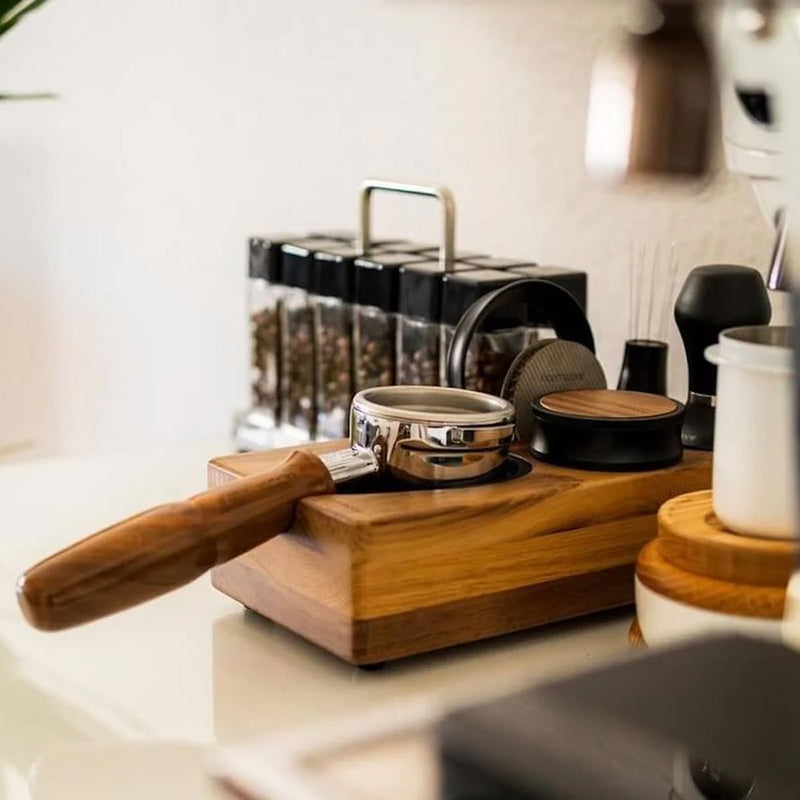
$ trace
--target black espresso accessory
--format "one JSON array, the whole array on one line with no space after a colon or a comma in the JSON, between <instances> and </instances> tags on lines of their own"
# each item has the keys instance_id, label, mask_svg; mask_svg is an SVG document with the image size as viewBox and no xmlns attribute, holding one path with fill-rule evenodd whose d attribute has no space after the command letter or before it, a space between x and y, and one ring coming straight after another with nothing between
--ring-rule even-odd
<instances>
[{"instance_id":1,"label":"black espresso accessory","mask_svg":"<svg viewBox=\"0 0 800 800\"><path fill-rule=\"evenodd\" d=\"M481 297L472 304L462 316L457 326L448 352L447 377L450 386L464 388L465 365L471 339L479 329L482 323L494 315L521 306L526 306L540 318L547 319L557 338L577 342L595 353L595 345L591 327L582 308L568 291L548 281L535 279L522 279L505 285Z\"/></svg>"},{"instance_id":2,"label":"black espresso accessory","mask_svg":"<svg viewBox=\"0 0 800 800\"><path fill-rule=\"evenodd\" d=\"M574 389L605 389L607 385L605 373L595 355L586 347L574 341L550 338L538 340L517 355L505 376L500 395L514 404L519 441L531 443L534 431L531 409L533 401L545 394Z\"/></svg>"},{"instance_id":3,"label":"black espresso accessory","mask_svg":"<svg viewBox=\"0 0 800 800\"><path fill-rule=\"evenodd\" d=\"M720 332L728 328L769 324L771 317L771 306L762 275L756 269L735 265L707 265L694 268L688 275L675 304L675 320L684 344L688 364L689 392L682 432L682 440L685 447L709 451L713 449L717 374L717 367L706 360L704 354L707 347L717 343Z\"/></svg>"},{"instance_id":4,"label":"black espresso accessory","mask_svg":"<svg viewBox=\"0 0 800 800\"><path fill-rule=\"evenodd\" d=\"M657 394L666 396L668 392L667 381L668 345L666 341L669 311L674 295L674 287L677 268L676 246L670 245L668 259L662 246L657 243L631 246L629 266L629 335L625 348L617 389Z\"/></svg>"},{"instance_id":5,"label":"black espresso accessory","mask_svg":"<svg viewBox=\"0 0 800 800\"><path fill-rule=\"evenodd\" d=\"M448 355L447 376L451 386L464 387L467 357L473 337L483 322L498 314L505 315L513 314L521 319L536 320L551 327L559 338L538 340L517 355L506 371L499 395L513 403L517 417L517 435L522 442L530 442L532 433L531 402L542 394L570 389L600 389L606 386L605 375L594 354L594 339L586 316L575 298L565 289L551 282L535 279L522 279L496 289L475 301L465 312L455 330Z\"/></svg>"},{"instance_id":6,"label":"black espresso accessory","mask_svg":"<svg viewBox=\"0 0 800 800\"><path fill-rule=\"evenodd\" d=\"M625 344L624 357L617 388L621 390L639 391L649 393L663 395L667 395L667 377L668 343L658 340L645 340L629 339Z\"/></svg>"},{"instance_id":7,"label":"black espresso accessory","mask_svg":"<svg viewBox=\"0 0 800 800\"><path fill-rule=\"evenodd\" d=\"M588 470L633 472L659 469L675 465L682 460L681 430L684 414L684 405L662 395L616 390L581 389L562 391L541 396L532 402L532 426L531 451L536 458L556 465Z\"/></svg>"}]
</instances>

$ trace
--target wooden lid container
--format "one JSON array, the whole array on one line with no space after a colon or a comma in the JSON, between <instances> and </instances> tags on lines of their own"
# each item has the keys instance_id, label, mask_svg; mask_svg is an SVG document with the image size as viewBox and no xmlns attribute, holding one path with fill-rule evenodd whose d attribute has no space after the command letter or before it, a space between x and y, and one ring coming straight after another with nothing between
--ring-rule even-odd
<instances>
[{"instance_id":1,"label":"wooden lid container","mask_svg":"<svg viewBox=\"0 0 800 800\"><path fill-rule=\"evenodd\" d=\"M663 468L680 462L683 454L680 432L684 413L684 405L667 397L646 393L600 389L585 389L547 394L533 401L533 428L532 451L537 458L555 464L581 469L611 471L637 471Z\"/></svg>"},{"instance_id":2,"label":"wooden lid container","mask_svg":"<svg viewBox=\"0 0 800 800\"><path fill-rule=\"evenodd\" d=\"M796 542L740 535L725 530L713 514L711 490L681 495L668 501L661 507L658 517L658 538L644 547L637 560L636 575L644 586L670 599L700 608L738 616L779 619L783 616L786 585L798 562L798 546Z\"/></svg>"}]
</instances>

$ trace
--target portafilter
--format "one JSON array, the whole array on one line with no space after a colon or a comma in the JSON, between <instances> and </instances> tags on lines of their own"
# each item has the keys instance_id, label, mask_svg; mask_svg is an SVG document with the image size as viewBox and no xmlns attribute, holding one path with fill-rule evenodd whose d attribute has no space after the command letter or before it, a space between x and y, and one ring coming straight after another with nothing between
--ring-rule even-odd
<instances>
[{"instance_id":1,"label":"portafilter","mask_svg":"<svg viewBox=\"0 0 800 800\"><path fill-rule=\"evenodd\" d=\"M111 526L39 562L20 577L16 590L23 613L32 626L45 630L64 629L117 612L180 587L214 567L246 552L291 528L296 502L302 498L334 492L336 485L371 475L385 474L408 483L446 485L487 475L505 462L514 436L514 409L508 401L486 394L454 388L393 386L366 389L352 400L350 447L318 456L304 450L295 451L277 468L218 486L181 502L158 506Z\"/></svg>"}]
</instances>

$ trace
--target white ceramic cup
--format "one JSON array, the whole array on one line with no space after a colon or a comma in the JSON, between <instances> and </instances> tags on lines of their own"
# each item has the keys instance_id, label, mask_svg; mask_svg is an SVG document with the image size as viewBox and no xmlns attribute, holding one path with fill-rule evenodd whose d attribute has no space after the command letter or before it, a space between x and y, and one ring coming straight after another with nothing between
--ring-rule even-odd
<instances>
[{"instance_id":1,"label":"white ceramic cup","mask_svg":"<svg viewBox=\"0 0 800 800\"><path fill-rule=\"evenodd\" d=\"M756 536L776 538L793 538L797 536L793 350L790 345L792 328L773 326L756 326L729 329L721 333L719 343L706 349L706 358L718 368L713 474L713 508L720 521L731 531Z\"/></svg>"}]
</instances>

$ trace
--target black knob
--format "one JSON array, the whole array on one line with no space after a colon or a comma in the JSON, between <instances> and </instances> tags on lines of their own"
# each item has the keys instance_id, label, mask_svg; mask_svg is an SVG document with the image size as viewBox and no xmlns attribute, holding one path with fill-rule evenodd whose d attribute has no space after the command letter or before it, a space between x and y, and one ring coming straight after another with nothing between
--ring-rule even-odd
<instances>
[{"instance_id":1,"label":"black knob","mask_svg":"<svg viewBox=\"0 0 800 800\"><path fill-rule=\"evenodd\" d=\"M675 320L682 338L687 357L689 380L689 395L683 429L683 446L711 451L713 445L714 409L711 400L716 395L717 367L705 359L704 352L707 347L717 342L721 331L733 327L768 324L771 318L771 306L763 277L755 268L733 265L707 265L694 268L688 275L675 304Z\"/></svg>"}]
</instances>

